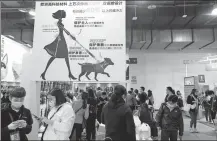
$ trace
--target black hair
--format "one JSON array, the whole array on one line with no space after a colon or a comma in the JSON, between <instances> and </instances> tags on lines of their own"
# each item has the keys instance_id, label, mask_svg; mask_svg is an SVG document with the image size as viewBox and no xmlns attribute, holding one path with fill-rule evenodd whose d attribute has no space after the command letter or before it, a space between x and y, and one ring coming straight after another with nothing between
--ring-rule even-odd
<instances>
[{"instance_id":1,"label":"black hair","mask_svg":"<svg viewBox=\"0 0 217 141\"><path fill-rule=\"evenodd\" d=\"M139 87L144 91L145 91L145 87Z\"/></svg>"},{"instance_id":2,"label":"black hair","mask_svg":"<svg viewBox=\"0 0 217 141\"><path fill-rule=\"evenodd\" d=\"M209 95L214 95L214 91L211 90L209 91L208 92Z\"/></svg>"},{"instance_id":3,"label":"black hair","mask_svg":"<svg viewBox=\"0 0 217 141\"><path fill-rule=\"evenodd\" d=\"M86 109L87 105L88 93L84 92L82 92L82 97L81 95L83 102L83 106L82 104L83 109Z\"/></svg>"},{"instance_id":4,"label":"black hair","mask_svg":"<svg viewBox=\"0 0 217 141\"><path fill-rule=\"evenodd\" d=\"M148 90L148 97L151 97L152 95L152 91L150 90Z\"/></svg>"},{"instance_id":5,"label":"black hair","mask_svg":"<svg viewBox=\"0 0 217 141\"><path fill-rule=\"evenodd\" d=\"M88 94L89 98L95 98L94 91L92 89L88 89Z\"/></svg>"},{"instance_id":6,"label":"black hair","mask_svg":"<svg viewBox=\"0 0 217 141\"><path fill-rule=\"evenodd\" d=\"M194 94L195 96L197 89L192 89L191 94Z\"/></svg>"},{"instance_id":7,"label":"black hair","mask_svg":"<svg viewBox=\"0 0 217 141\"><path fill-rule=\"evenodd\" d=\"M67 97L69 97L72 101L74 98L74 96L69 93L68 92Z\"/></svg>"},{"instance_id":8,"label":"black hair","mask_svg":"<svg viewBox=\"0 0 217 141\"><path fill-rule=\"evenodd\" d=\"M55 89L51 90L52 91L48 94L55 97L56 99L56 106L58 106L66 102L66 99L64 94L62 90L58 88L53 88Z\"/></svg>"},{"instance_id":9,"label":"black hair","mask_svg":"<svg viewBox=\"0 0 217 141\"><path fill-rule=\"evenodd\" d=\"M173 90L173 88L169 86L168 88L167 86L167 90L168 90L173 94L175 94L175 90Z\"/></svg>"},{"instance_id":10,"label":"black hair","mask_svg":"<svg viewBox=\"0 0 217 141\"><path fill-rule=\"evenodd\" d=\"M175 93L178 95L179 95L180 91L179 90Z\"/></svg>"},{"instance_id":11,"label":"black hair","mask_svg":"<svg viewBox=\"0 0 217 141\"><path fill-rule=\"evenodd\" d=\"M82 89L80 89L79 92L82 93L85 91Z\"/></svg>"},{"instance_id":12,"label":"black hair","mask_svg":"<svg viewBox=\"0 0 217 141\"><path fill-rule=\"evenodd\" d=\"M147 94L144 93L139 95L140 103L145 103L148 98Z\"/></svg>"},{"instance_id":13,"label":"black hair","mask_svg":"<svg viewBox=\"0 0 217 141\"><path fill-rule=\"evenodd\" d=\"M97 90L101 90L100 86L99 88L98 86Z\"/></svg>"},{"instance_id":14,"label":"black hair","mask_svg":"<svg viewBox=\"0 0 217 141\"><path fill-rule=\"evenodd\" d=\"M171 95L168 97L168 101L172 101L170 102L174 103L178 102L178 96L176 95Z\"/></svg>"},{"instance_id":15,"label":"black hair","mask_svg":"<svg viewBox=\"0 0 217 141\"><path fill-rule=\"evenodd\" d=\"M59 10L57 11L54 13L53 13L52 17L53 15L53 18L57 19L61 19L66 17L66 12L63 10Z\"/></svg>"},{"instance_id":16,"label":"black hair","mask_svg":"<svg viewBox=\"0 0 217 141\"><path fill-rule=\"evenodd\" d=\"M11 92L9 92L11 97L21 98L26 96L26 92L24 88L22 87L16 87L18 88L13 88L15 89L11 90Z\"/></svg>"},{"instance_id":17,"label":"black hair","mask_svg":"<svg viewBox=\"0 0 217 141\"><path fill-rule=\"evenodd\" d=\"M137 89L134 90L134 91L137 95L139 93Z\"/></svg>"},{"instance_id":18,"label":"black hair","mask_svg":"<svg viewBox=\"0 0 217 141\"><path fill-rule=\"evenodd\" d=\"M128 91L129 94L132 94L132 91Z\"/></svg>"},{"instance_id":19,"label":"black hair","mask_svg":"<svg viewBox=\"0 0 217 141\"><path fill-rule=\"evenodd\" d=\"M134 88L130 88L130 89L133 93Z\"/></svg>"},{"instance_id":20,"label":"black hair","mask_svg":"<svg viewBox=\"0 0 217 141\"><path fill-rule=\"evenodd\" d=\"M123 95L126 95L126 88L124 86L120 85L116 85L114 89L114 95L112 95L111 99L112 101L115 105L118 104L118 103L122 98Z\"/></svg>"},{"instance_id":21,"label":"black hair","mask_svg":"<svg viewBox=\"0 0 217 141\"><path fill-rule=\"evenodd\" d=\"M102 95L106 95L106 91L105 93L103 90Z\"/></svg>"}]
</instances>

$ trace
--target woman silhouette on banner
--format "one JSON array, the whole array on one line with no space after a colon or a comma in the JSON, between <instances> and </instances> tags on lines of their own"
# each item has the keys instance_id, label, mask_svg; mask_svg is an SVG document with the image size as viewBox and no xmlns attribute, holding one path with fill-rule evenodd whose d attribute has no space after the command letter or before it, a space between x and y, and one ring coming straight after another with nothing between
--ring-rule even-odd
<instances>
[{"instance_id":1,"label":"woman silhouette on banner","mask_svg":"<svg viewBox=\"0 0 217 141\"><path fill-rule=\"evenodd\" d=\"M44 71L41 75L41 78L44 80L46 80L45 77L46 72L48 68L55 58L65 58L65 60L68 70L69 74L68 75L69 79L74 79L72 80L78 79L74 77L71 72L70 67L68 54L68 50L65 38L63 32L63 31L68 35L70 35L73 40L76 40L76 38L69 33L64 27L63 22L62 24L62 19L66 17L66 12L63 10L59 10L56 12L52 14L53 18L58 19L58 21L57 25L59 29L59 34L55 40L51 43L45 46L44 48L51 57L47 63L47 65Z\"/></svg>"}]
</instances>

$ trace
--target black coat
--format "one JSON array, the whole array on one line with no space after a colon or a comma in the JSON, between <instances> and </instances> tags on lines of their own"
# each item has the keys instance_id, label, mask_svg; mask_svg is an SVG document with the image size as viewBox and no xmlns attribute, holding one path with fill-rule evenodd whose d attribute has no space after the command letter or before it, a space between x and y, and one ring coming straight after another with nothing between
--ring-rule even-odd
<instances>
[{"instance_id":1,"label":"black coat","mask_svg":"<svg viewBox=\"0 0 217 141\"><path fill-rule=\"evenodd\" d=\"M10 112L12 116L14 121L19 120L17 119L21 120L21 119L26 121L27 123L27 124L26 128L18 129L17 128L18 132L19 130L20 136L21 141L28 141L26 134L29 134L31 132L32 128L33 121L32 116L30 110L26 109L23 105L20 109L20 111L16 112L13 110L12 109L10 105L8 105L8 106L1 110L1 140L4 141L10 141L10 133L14 131L9 131L8 127L7 126L11 123L12 123L11 119L9 115L9 111ZM20 115L20 119L19 117Z\"/></svg>"},{"instance_id":2,"label":"black coat","mask_svg":"<svg viewBox=\"0 0 217 141\"><path fill-rule=\"evenodd\" d=\"M182 112L178 106L174 107L174 108L171 112L170 110L167 106L166 103L163 103L160 108L156 116L156 121L158 125L159 126L164 130L172 131L176 130L178 131L179 129L179 135L182 136L183 134L184 129L184 125L183 121Z\"/></svg>"},{"instance_id":3,"label":"black coat","mask_svg":"<svg viewBox=\"0 0 217 141\"><path fill-rule=\"evenodd\" d=\"M105 124L106 133L106 137L109 137L113 139L111 140L117 140L132 141L136 141L135 125L132 112L129 106L125 104L124 100L122 99L117 103L119 104L114 104L110 98L110 101L103 107L102 114L102 123Z\"/></svg>"}]
</instances>

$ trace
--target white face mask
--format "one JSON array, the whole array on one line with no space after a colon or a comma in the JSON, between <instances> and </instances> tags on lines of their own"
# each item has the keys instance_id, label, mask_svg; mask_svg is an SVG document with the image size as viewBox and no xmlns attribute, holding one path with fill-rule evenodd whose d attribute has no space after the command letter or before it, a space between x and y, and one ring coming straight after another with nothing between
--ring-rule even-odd
<instances>
[{"instance_id":1,"label":"white face mask","mask_svg":"<svg viewBox=\"0 0 217 141\"><path fill-rule=\"evenodd\" d=\"M17 109L19 109L23 104L23 102L12 102L12 106Z\"/></svg>"}]
</instances>

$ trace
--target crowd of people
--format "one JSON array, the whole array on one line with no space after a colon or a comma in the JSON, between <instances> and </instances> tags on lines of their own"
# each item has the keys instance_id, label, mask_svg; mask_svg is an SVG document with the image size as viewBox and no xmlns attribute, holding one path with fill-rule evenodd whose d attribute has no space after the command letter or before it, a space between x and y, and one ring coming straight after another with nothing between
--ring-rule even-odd
<instances>
[{"instance_id":1,"label":"crowd of people","mask_svg":"<svg viewBox=\"0 0 217 141\"><path fill-rule=\"evenodd\" d=\"M140 87L139 90L131 88L128 92L123 85L116 85L112 94L108 94L99 88L96 91L90 88L85 90L80 90L77 94L64 93L61 89L57 88L52 89L47 95L42 95L41 100L41 107L40 116L37 116L30 112L23 104L26 94L25 89L21 87L16 88L9 93L3 93L2 102L3 103L1 113L2 118L1 131L2 140L28 140L26 135L31 132L33 121L32 117L34 117L38 122L40 126L41 140L82 140L82 133L86 132L86 140L96 140L96 133L100 124L105 125L105 140L126 140L133 141L137 140L136 134L143 134L143 132L137 133L135 123L135 116L139 117L141 124L146 124L150 127L152 140L158 140L158 132L161 131L161 140L177 140L178 138L182 139L184 127L183 114L183 99L180 91L175 92L175 90L171 87L166 87L166 97L156 114L154 106L155 100L151 90L145 91L145 87ZM204 107L207 121L212 122L215 118L217 106L217 97L213 91L206 91L206 92L203 98L198 97L198 89L193 89L191 93L187 98L186 102L189 107L189 111L191 119L190 128L190 132L197 132L197 117L200 105Z\"/></svg>"}]
</instances>

